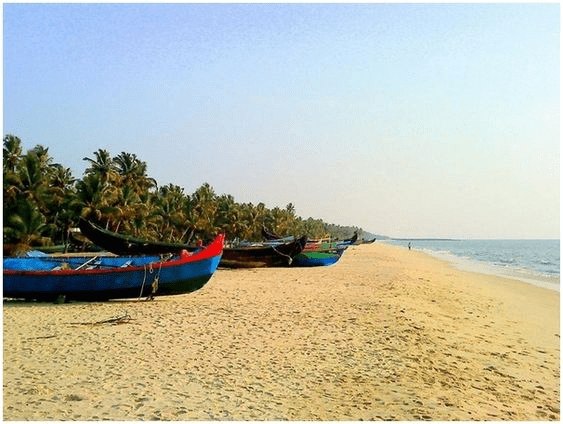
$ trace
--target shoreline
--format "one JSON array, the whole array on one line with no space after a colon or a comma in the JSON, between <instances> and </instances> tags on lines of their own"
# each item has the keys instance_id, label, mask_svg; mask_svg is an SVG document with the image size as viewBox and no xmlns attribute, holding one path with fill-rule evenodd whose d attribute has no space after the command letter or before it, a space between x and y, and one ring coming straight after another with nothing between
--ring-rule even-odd
<instances>
[{"instance_id":1,"label":"shoreline","mask_svg":"<svg viewBox=\"0 0 563 424\"><path fill-rule=\"evenodd\" d=\"M528 272L508 267L504 267L474 260L466 259L451 255L443 255L433 252L422 251L422 252L452 264L457 270L470 272L478 274L492 275L497 277L510 279L554 291L560 292L560 276L553 276L532 272Z\"/></svg>"},{"instance_id":2,"label":"shoreline","mask_svg":"<svg viewBox=\"0 0 563 424\"><path fill-rule=\"evenodd\" d=\"M441 260L450 264L460 271L472 272L478 274L492 275L498 277L511 279L554 291L560 292L560 275L552 275L544 274L534 271L522 270L508 266L501 266L482 261L462 257L449 253L440 252L425 248L415 248L411 250L426 254L431 257ZM388 245L398 247L405 250L409 250L405 247L400 245L386 244Z\"/></svg>"},{"instance_id":3,"label":"shoreline","mask_svg":"<svg viewBox=\"0 0 563 424\"><path fill-rule=\"evenodd\" d=\"M424 253L378 243L351 247L335 266L312 268L268 268L244 270L219 270L203 289L187 295L162 297L150 302L132 300L97 303L44 304L4 302L4 420L232 420L402 420L560 420L559 293L509 279L457 270L452 265ZM125 313L132 319L119 325L94 324Z\"/></svg>"}]
</instances>

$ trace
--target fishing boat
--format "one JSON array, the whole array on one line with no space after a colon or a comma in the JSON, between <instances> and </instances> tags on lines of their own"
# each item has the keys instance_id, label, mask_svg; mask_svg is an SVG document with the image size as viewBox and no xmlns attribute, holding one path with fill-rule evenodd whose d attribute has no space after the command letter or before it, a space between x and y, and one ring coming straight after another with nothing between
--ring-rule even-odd
<instances>
[{"instance_id":1,"label":"fishing boat","mask_svg":"<svg viewBox=\"0 0 563 424\"><path fill-rule=\"evenodd\" d=\"M280 242L285 242L293 240L295 238L292 236L282 237L274 233L269 231L264 227L262 229L262 236L267 242L271 242L275 243Z\"/></svg>"},{"instance_id":2,"label":"fishing boat","mask_svg":"<svg viewBox=\"0 0 563 424\"><path fill-rule=\"evenodd\" d=\"M340 241L331 242L329 239L312 240L307 242L301 252L293 258L292 266L299 267L329 266L338 262L347 248L356 242L359 234L355 233L351 238ZM281 240L278 235L263 228L262 233L265 239L272 241Z\"/></svg>"},{"instance_id":3,"label":"fishing boat","mask_svg":"<svg viewBox=\"0 0 563 424\"><path fill-rule=\"evenodd\" d=\"M96 301L115 299L185 294L199 289L210 280L217 268L223 251L224 234L220 234L211 244L197 252L191 253L184 250L179 253L171 253L167 259L157 256L148 256L112 257L96 255L89 257L85 256L73 257L43 255L38 257L12 258L3 258L3 296L9 298L19 298L49 301L63 297L67 300Z\"/></svg>"},{"instance_id":4,"label":"fishing boat","mask_svg":"<svg viewBox=\"0 0 563 424\"><path fill-rule=\"evenodd\" d=\"M280 244L264 244L257 246L234 248L225 248L219 267L234 268L276 267L291 266L294 258L303 250L308 238L304 236L299 239L291 242Z\"/></svg>"},{"instance_id":5,"label":"fishing boat","mask_svg":"<svg viewBox=\"0 0 563 424\"><path fill-rule=\"evenodd\" d=\"M331 242L323 240L319 240L307 243L302 252L294 258L293 266L300 267L328 266L336 264L340 259L348 247L352 245L357 241L358 235L356 232L351 238L341 241Z\"/></svg>"},{"instance_id":6,"label":"fishing boat","mask_svg":"<svg viewBox=\"0 0 563 424\"><path fill-rule=\"evenodd\" d=\"M84 219L80 219L79 226L81 233L96 245L108 251L117 255L150 255L170 253L179 253L184 250L192 252L199 248L196 246L192 246L180 243L173 243L154 241L148 241L104 229L90 221Z\"/></svg>"},{"instance_id":7,"label":"fishing boat","mask_svg":"<svg viewBox=\"0 0 563 424\"><path fill-rule=\"evenodd\" d=\"M295 257L293 261L293 266L298 267L304 267L327 266L334 265L339 261L343 254L346 248L341 249L337 249L322 251L304 251Z\"/></svg>"},{"instance_id":8,"label":"fishing boat","mask_svg":"<svg viewBox=\"0 0 563 424\"><path fill-rule=\"evenodd\" d=\"M336 241L332 242L323 239L319 240L313 240L308 242L304 248L302 252L308 252L312 251L323 252L335 250L345 249L356 242L358 237L356 232L352 238L346 239L342 241Z\"/></svg>"},{"instance_id":9,"label":"fishing boat","mask_svg":"<svg viewBox=\"0 0 563 424\"><path fill-rule=\"evenodd\" d=\"M244 268L289 266L294 256L300 253L308 240L304 237L285 243L261 244L257 246L251 246L232 248L225 247L219 266L227 268ZM142 240L106 230L91 222L82 219L79 224L80 231L94 243L110 252L121 255L174 253L183 250L194 251L198 247L181 244Z\"/></svg>"}]
</instances>

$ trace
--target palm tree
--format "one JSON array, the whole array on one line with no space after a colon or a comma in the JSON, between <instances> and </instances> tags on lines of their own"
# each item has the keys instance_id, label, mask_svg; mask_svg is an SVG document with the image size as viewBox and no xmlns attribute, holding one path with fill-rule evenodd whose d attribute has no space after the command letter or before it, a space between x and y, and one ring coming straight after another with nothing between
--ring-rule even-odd
<instances>
[{"instance_id":1,"label":"palm tree","mask_svg":"<svg viewBox=\"0 0 563 424\"><path fill-rule=\"evenodd\" d=\"M136 155L124 152L120 152L122 153L113 159L117 167L117 171L122 178L122 184L133 186L136 192L141 192L157 186L156 182L154 179L147 177L147 167L146 163L138 159Z\"/></svg>"},{"instance_id":2,"label":"palm tree","mask_svg":"<svg viewBox=\"0 0 563 424\"><path fill-rule=\"evenodd\" d=\"M185 206L188 198L184 193L184 189L176 185L169 184L158 189L158 195L156 199L157 210L161 218L161 226L160 231L164 239L173 242L182 242L190 228L190 224Z\"/></svg>"},{"instance_id":3,"label":"palm tree","mask_svg":"<svg viewBox=\"0 0 563 424\"><path fill-rule=\"evenodd\" d=\"M114 205L114 211L111 215L114 222L113 230L117 232L120 231L120 228L123 224L125 232L130 232L132 227L130 223L137 215L143 215L146 210L146 207L140 203L140 199L131 186L125 185L118 190L118 196Z\"/></svg>"},{"instance_id":4,"label":"palm tree","mask_svg":"<svg viewBox=\"0 0 563 424\"><path fill-rule=\"evenodd\" d=\"M21 182L20 175L18 171L22 158L22 153L21 142L19 138L9 135L4 138L3 163L3 194L4 204L15 202L21 191Z\"/></svg>"},{"instance_id":5,"label":"palm tree","mask_svg":"<svg viewBox=\"0 0 563 424\"><path fill-rule=\"evenodd\" d=\"M241 206L241 239L249 241L254 240L255 230L256 226L259 225L256 211L254 205L251 203L243 203Z\"/></svg>"},{"instance_id":6,"label":"palm tree","mask_svg":"<svg viewBox=\"0 0 563 424\"><path fill-rule=\"evenodd\" d=\"M43 199L49 212L46 214L47 222L53 225L56 229L54 236L54 240L55 244L67 244L68 240L68 232L70 227L76 225L76 219L79 214L75 185L76 180L73 177L70 169L57 164L51 166L51 171L48 175L48 179L47 183L49 187Z\"/></svg>"},{"instance_id":7,"label":"palm tree","mask_svg":"<svg viewBox=\"0 0 563 424\"><path fill-rule=\"evenodd\" d=\"M3 238L5 255L19 255L31 250L32 246L42 245L50 243L50 238L45 235L53 230L52 226L46 224L46 218L37 207L32 200L24 197L19 197L14 209L4 216Z\"/></svg>"},{"instance_id":8,"label":"palm tree","mask_svg":"<svg viewBox=\"0 0 563 424\"><path fill-rule=\"evenodd\" d=\"M221 195L217 200L218 205L217 212L216 226L218 231L226 234L226 240L233 240L241 237L241 233L243 228L243 224L241 220L241 209L240 205L236 203L232 195Z\"/></svg>"},{"instance_id":9,"label":"palm tree","mask_svg":"<svg viewBox=\"0 0 563 424\"><path fill-rule=\"evenodd\" d=\"M267 214L267 210L264 204L262 202L255 206L252 203L246 204L243 210L245 211L246 229L246 239L250 241L258 241L262 239L262 231L263 223Z\"/></svg>"},{"instance_id":10,"label":"palm tree","mask_svg":"<svg viewBox=\"0 0 563 424\"><path fill-rule=\"evenodd\" d=\"M23 156L23 159L19 168L19 179L21 183L20 191L22 195L30 199L35 199L43 210L42 205L41 195L47 187L45 183L46 181L44 172L42 172L41 164L38 156L32 149Z\"/></svg>"},{"instance_id":11,"label":"palm tree","mask_svg":"<svg viewBox=\"0 0 563 424\"><path fill-rule=\"evenodd\" d=\"M299 227L298 222L296 218L293 214L292 204L291 203L284 209L280 209L279 207L275 207L271 212L272 228L273 231L281 236L295 235L296 236L303 232Z\"/></svg>"},{"instance_id":12,"label":"palm tree","mask_svg":"<svg viewBox=\"0 0 563 424\"><path fill-rule=\"evenodd\" d=\"M191 212L194 214L196 230L199 234L200 239L208 239L216 233L215 223L217 208L216 196L214 190L208 183L205 183L196 190L190 198L189 206L192 210Z\"/></svg>"},{"instance_id":13,"label":"palm tree","mask_svg":"<svg viewBox=\"0 0 563 424\"><path fill-rule=\"evenodd\" d=\"M61 209L60 201L64 196L64 190L60 186L60 181L55 179L58 167L54 163L48 152L48 148L39 145L22 155L21 142L17 137L7 136L4 139L4 180L3 184L4 202L4 226L5 234L14 241L14 237L21 236L20 245L26 246L39 241L49 244L53 242L46 236L50 235L56 240L58 235L56 231L57 216ZM41 220L42 229L40 235L37 230L39 220ZM25 223L26 227L22 227Z\"/></svg>"},{"instance_id":14,"label":"palm tree","mask_svg":"<svg viewBox=\"0 0 563 424\"><path fill-rule=\"evenodd\" d=\"M139 203L143 205L142 212L135 215L130 222L131 228L134 236L150 240L155 240L159 239L159 229L161 225L162 218L158 211L157 200L158 202L158 194L147 191L139 194Z\"/></svg>"},{"instance_id":15,"label":"palm tree","mask_svg":"<svg viewBox=\"0 0 563 424\"><path fill-rule=\"evenodd\" d=\"M3 150L3 159L4 173L8 172L15 173L17 165L20 161L22 154L22 150L21 141L19 138L12 135L5 135L3 142L4 147Z\"/></svg>"},{"instance_id":16,"label":"palm tree","mask_svg":"<svg viewBox=\"0 0 563 424\"><path fill-rule=\"evenodd\" d=\"M94 152L95 160L84 156L83 160L90 162L90 166L85 170L85 175L90 175L95 174L100 175L102 183L107 183L107 182L115 180L117 173L116 166L110 154L107 150L103 149L99 149L98 151Z\"/></svg>"},{"instance_id":17,"label":"palm tree","mask_svg":"<svg viewBox=\"0 0 563 424\"><path fill-rule=\"evenodd\" d=\"M87 219L91 219L101 224L109 225L109 214L116 212L116 208L111 205L115 202L116 193L113 187L103 182L103 177L99 174L89 174L77 183L77 196L82 205L81 217Z\"/></svg>"},{"instance_id":18,"label":"palm tree","mask_svg":"<svg viewBox=\"0 0 563 424\"><path fill-rule=\"evenodd\" d=\"M53 162L53 158L49 155L48 151L49 149L41 145L36 145L33 149L29 150L36 155L39 167L43 172L49 172L51 167L56 166Z\"/></svg>"}]
</instances>

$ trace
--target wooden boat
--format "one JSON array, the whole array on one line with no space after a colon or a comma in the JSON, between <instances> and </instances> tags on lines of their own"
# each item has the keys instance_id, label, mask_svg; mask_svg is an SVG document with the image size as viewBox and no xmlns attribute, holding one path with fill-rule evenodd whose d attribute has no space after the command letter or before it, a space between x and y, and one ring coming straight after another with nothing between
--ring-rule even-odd
<instances>
[{"instance_id":1,"label":"wooden boat","mask_svg":"<svg viewBox=\"0 0 563 424\"><path fill-rule=\"evenodd\" d=\"M358 233L356 231L353 236L350 238L343 241L344 243L353 244L357 241L358 237Z\"/></svg>"},{"instance_id":2,"label":"wooden boat","mask_svg":"<svg viewBox=\"0 0 563 424\"><path fill-rule=\"evenodd\" d=\"M55 300L63 296L67 300L97 301L111 299L183 294L197 290L205 285L217 269L223 249L224 235L220 234L208 247L192 254L184 250L178 254L172 254L170 259L163 260L158 256L118 257L78 257L52 256L17 258L3 258L3 297L18 298L44 300Z\"/></svg>"},{"instance_id":3,"label":"wooden boat","mask_svg":"<svg viewBox=\"0 0 563 424\"><path fill-rule=\"evenodd\" d=\"M336 249L345 249L351 245L355 243L358 237L356 232L353 237L345 240L341 241L330 242L322 240L314 241L309 241L304 248L303 252L315 251L319 252L323 252L330 251Z\"/></svg>"},{"instance_id":4,"label":"wooden boat","mask_svg":"<svg viewBox=\"0 0 563 424\"><path fill-rule=\"evenodd\" d=\"M307 239L303 236L301 239L286 243L279 244L232 248L224 248L222 257L219 266L229 268L242 268L287 266L291 264L292 258L302 251ZM175 253L182 250L195 251L198 247L181 244L147 241L105 230L90 221L81 220L79 226L83 234L96 244L110 252L121 255L142 254L152 254Z\"/></svg>"},{"instance_id":5,"label":"wooden boat","mask_svg":"<svg viewBox=\"0 0 563 424\"><path fill-rule=\"evenodd\" d=\"M263 226L262 232L262 236L264 240L263 244L276 245L282 243L286 243L295 240L295 236L288 236L282 237L277 235L277 234L270 232L265 228Z\"/></svg>"},{"instance_id":6,"label":"wooden boat","mask_svg":"<svg viewBox=\"0 0 563 424\"><path fill-rule=\"evenodd\" d=\"M198 249L198 247L179 243L172 243L153 241L149 242L144 240L106 230L88 220L80 219L79 226L81 233L98 246L108 251L118 255L150 255L170 253L179 253L184 250L192 252Z\"/></svg>"},{"instance_id":7,"label":"wooden boat","mask_svg":"<svg viewBox=\"0 0 563 424\"><path fill-rule=\"evenodd\" d=\"M293 266L298 267L330 266L338 262L346 249L337 249L330 251L314 251L302 252L294 258L293 262Z\"/></svg>"},{"instance_id":8,"label":"wooden boat","mask_svg":"<svg viewBox=\"0 0 563 424\"><path fill-rule=\"evenodd\" d=\"M262 229L262 235L265 240L273 241L281 239L281 237L274 233L269 231L264 227Z\"/></svg>"},{"instance_id":9,"label":"wooden boat","mask_svg":"<svg viewBox=\"0 0 563 424\"><path fill-rule=\"evenodd\" d=\"M326 242L320 241L311 243L307 243L302 252L294 258L293 266L300 267L327 266L336 264L340 259L348 247L356 242L358 236L356 232L353 237L343 241L331 242Z\"/></svg>"},{"instance_id":10,"label":"wooden boat","mask_svg":"<svg viewBox=\"0 0 563 424\"><path fill-rule=\"evenodd\" d=\"M220 267L235 268L273 267L291 266L293 258L299 254L303 249L307 241L307 237L304 236L299 239L294 241L282 244L274 245L264 244L266 245L236 248L225 248L220 263Z\"/></svg>"},{"instance_id":11,"label":"wooden boat","mask_svg":"<svg viewBox=\"0 0 563 424\"><path fill-rule=\"evenodd\" d=\"M342 242L337 242L335 243L335 247L338 248L348 247L355 244L357 241L358 237L358 233L356 232L351 238L343 240Z\"/></svg>"},{"instance_id":12,"label":"wooden boat","mask_svg":"<svg viewBox=\"0 0 563 424\"><path fill-rule=\"evenodd\" d=\"M309 240L304 250L322 250L347 247L357 242L358 236L357 231L351 238L340 241L330 242L330 239ZM274 242L282 240L286 240L289 238L282 238L276 234L267 230L264 226L262 229L262 234L263 238L269 242Z\"/></svg>"},{"instance_id":13,"label":"wooden boat","mask_svg":"<svg viewBox=\"0 0 563 424\"><path fill-rule=\"evenodd\" d=\"M314 240L307 242L305 246L301 252L293 258L292 266L300 267L329 266L338 262L346 249L357 241L358 237L357 232L350 238L342 241L330 242L328 239ZM262 233L264 238L270 241L275 241L281 239L277 235L263 228Z\"/></svg>"}]
</instances>

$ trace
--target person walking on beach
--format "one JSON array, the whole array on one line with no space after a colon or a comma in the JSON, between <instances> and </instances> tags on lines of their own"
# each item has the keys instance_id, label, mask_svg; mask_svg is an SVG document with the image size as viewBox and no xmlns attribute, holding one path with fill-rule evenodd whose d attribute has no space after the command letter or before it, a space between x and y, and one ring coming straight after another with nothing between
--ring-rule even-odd
<instances>
[{"instance_id":1,"label":"person walking on beach","mask_svg":"<svg viewBox=\"0 0 563 424\"><path fill-rule=\"evenodd\" d=\"M408 249L411 250L411 244L409 241L408 245Z\"/></svg>"}]
</instances>

